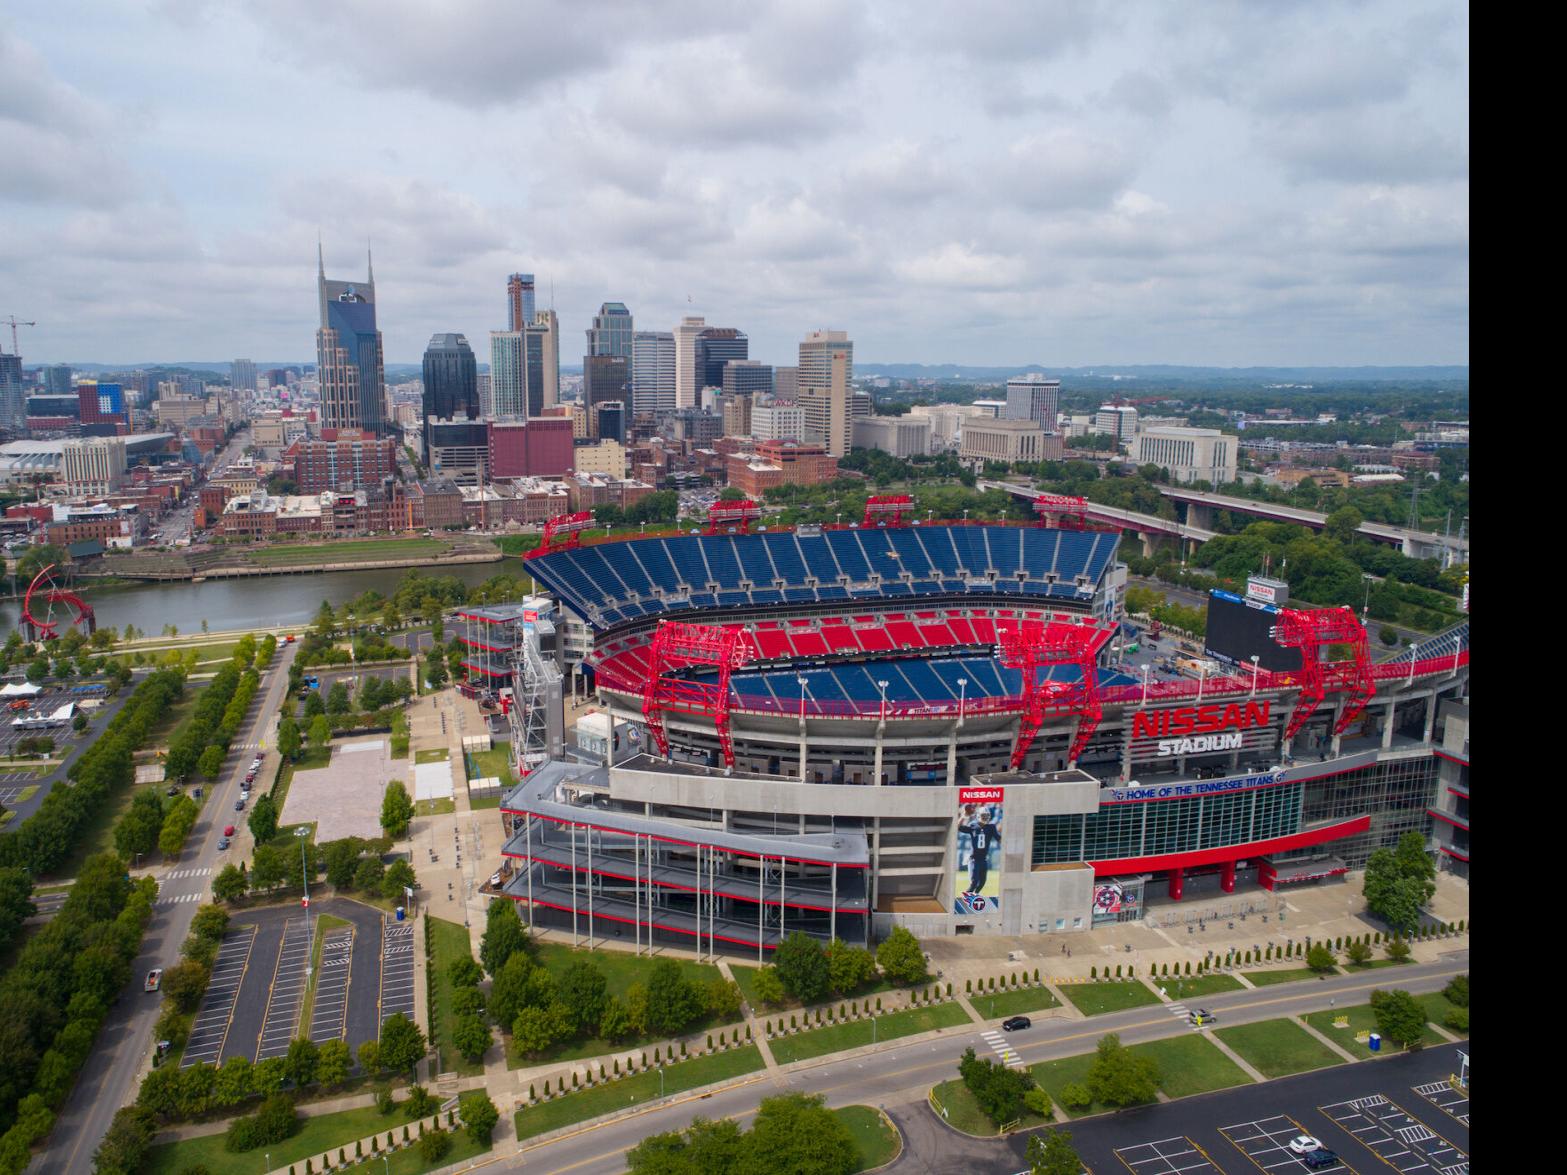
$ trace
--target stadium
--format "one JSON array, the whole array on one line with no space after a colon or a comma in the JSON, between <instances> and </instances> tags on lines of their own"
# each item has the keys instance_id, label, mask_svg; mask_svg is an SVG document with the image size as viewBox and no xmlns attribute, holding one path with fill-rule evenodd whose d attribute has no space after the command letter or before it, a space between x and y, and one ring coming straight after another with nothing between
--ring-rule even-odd
<instances>
[{"instance_id":1,"label":"stadium","mask_svg":"<svg viewBox=\"0 0 1567 1175\"><path fill-rule=\"evenodd\" d=\"M908 498L872 498L861 523L752 530L761 510L750 502L719 502L704 530L581 542L591 514L554 519L526 567L543 590L593 632L586 667L614 722L603 763L542 751L514 723L520 783L502 802L513 831L504 852L519 867L504 889L543 922L593 935L763 953L794 931L867 943L900 923L919 935L1072 933L1199 897L1272 891L1343 874L1411 828L1423 833L1446 867L1467 874L1468 623L1377 663L1351 609L1297 609L1233 597L1245 615L1210 609L1209 659L1198 676L1177 676L1123 617L1126 568L1115 560L1120 534L1089 526L1069 500L1041 497L1038 523L911 521Z\"/></svg>"}]
</instances>

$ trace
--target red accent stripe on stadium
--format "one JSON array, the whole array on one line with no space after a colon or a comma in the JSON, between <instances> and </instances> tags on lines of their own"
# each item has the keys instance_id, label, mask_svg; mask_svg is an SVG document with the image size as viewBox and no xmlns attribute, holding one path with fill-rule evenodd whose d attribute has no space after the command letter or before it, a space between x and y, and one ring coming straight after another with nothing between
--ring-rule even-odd
<instances>
[{"instance_id":1,"label":"red accent stripe on stadium","mask_svg":"<svg viewBox=\"0 0 1567 1175\"><path fill-rule=\"evenodd\" d=\"M652 885L692 893L712 894L720 898L758 904L755 897L685 885L654 879ZM609 877L634 883L646 883L648 879L597 868L591 869L579 868L578 872L590 872L595 875ZM531 858L525 853L515 853L503 852L503 856L524 860L534 860L549 867L570 869L570 865L563 865L553 859ZM827 912L831 911L833 907L796 901L786 901L782 903L785 907ZM837 907L836 909L852 914L866 912L852 907ZM761 905L778 905L779 901L763 898Z\"/></svg>"},{"instance_id":2,"label":"red accent stripe on stadium","mask_svg":"<svg viewBox=\"0 0 1567 1175\"><path fill-rule=\"evenodd\" d=\"M1465 766L1470 766L1470 762L1468 758L1459 756L1452 753L1439 749L1434 749L1434 754L1438 757Z\"/></svg>"},{"instance_id":3,"label":"red accent stripe on stadium","mask_svg":"<svg viewBox=\"0 0 1567 1175\"><path fill-rule=\"evenodd\" d=\"M1466 863L1470 863L1470 857L1446 846L1441 846L1440 851L1454 858L1462 861Z\"/></svg>"},{"instance_id":4,"label":"red accent stripe on stadium","mask_svg":"<svg viewBox=\"0 0 1567 1175\"><path fill-rule=\"evenodd\" d=\"M1466 831L1470 830L1469 824L1439 810L1434 808L1427 808L1428 815L1429 815L1448 824L1453 827L1462 829Z\"/></svg>"},{"instance_id":5,"label":"red accent stripe on stadium","mask_svg":"<svg viewBox=\"0 0 1567 1175\"><path fill-rule=\"evenodd\" d=\"M1369 830L1371 819L1369 814L1335 824L1283 837L1184 853L1091 862L1097 876L1116 875L1127 873L1160 871L1221 863L1313 846Z\"/></svg>"},{"instance_id":6,"label":"red accent stripe on stadium","mask_svg":"<svg viewBox=\"0 0 1567 1175\"><path fill-rule=\"evenodd\" d=\"M833 862L782 853L755 853L705 842L631 831L581 820L573 820L536 813L530 813L535 819L550 820L561 825L575 825L623 836L645 836L652 840L691 847L711 848L723 853L755 859L777 859L827 867L837 864L841 868L869 868L869 863ZM529 815L526 811L505 809L508 814L519 815Z\"/></svg>"},{"instance_id":7,"label":"red accent stripe on stadium","mask_svg":"<svg viewBox=\"0 0 1567 1175\"><path fill-rule=\"evenodd\" d=\"M647 920L630 919L595 911L593 918L629 924L637 924L691 937L698 937L698 931ZM757 940L732 937L727 935L709 935L704 931L700 936L751 947L758 946ZM532 904L566 912L575 912L582 918L588 917L585 910L574 911L572 907L534 898ZM526 895L514 895L504 894L521 904L530 902ZM776 944L763 941L760 945L767 949L775 949Z\"/></svg>"}]
</instances>

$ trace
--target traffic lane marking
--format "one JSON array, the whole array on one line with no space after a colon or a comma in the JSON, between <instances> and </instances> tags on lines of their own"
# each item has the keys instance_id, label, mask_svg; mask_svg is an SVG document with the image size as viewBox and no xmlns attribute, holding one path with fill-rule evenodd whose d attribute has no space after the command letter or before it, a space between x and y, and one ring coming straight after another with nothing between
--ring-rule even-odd
<instances>
[{"instance_id":1,"label":"traffic lane marking","mask_svg":"<svg viewBox=\"0 0 1567 1175\"><path fill-rule=\"evenodd\" d=\"M1399 1172L1438 1171L1446 1175L1467 1175L1469 1155L1381 1093L1364 1097L1319 1107L1319 1111L1381 1160Z\"/></svg>"}]
</instances>

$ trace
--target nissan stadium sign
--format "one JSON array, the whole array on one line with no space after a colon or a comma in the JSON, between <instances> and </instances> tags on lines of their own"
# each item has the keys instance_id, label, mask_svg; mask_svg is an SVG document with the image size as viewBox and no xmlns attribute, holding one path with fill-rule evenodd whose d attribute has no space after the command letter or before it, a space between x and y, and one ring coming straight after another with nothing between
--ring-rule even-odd
<instances>
[{"instance_id":1,"label":"nissan stadium sign","mask_svg":"<svg viewBox=\"0 0 1567 1175\"><path fill-rule=\"evenodd\" d=\"M1247 790L1274 785L1282 781L1283 772L1267 772L1219 780L1199 781L1173 784L1137 786L1105 789L1107 802L1126 802L1176 798L1184 798Z\"/></svg>"},{"instance_id":2,"label":"nissan stadium sign","mask_svg":"<svg viewBox=\"0 0 1567 1175\"><path fill-rule=\"evenodd\" d=\"M1132 741L1153 740L1155 757L1198 754L1241 749L1245 743L1243 731L1268 725L1271 707L1270 699L1242 702L1135 712L1132 723Z\"/></svg>"}]
</instances>

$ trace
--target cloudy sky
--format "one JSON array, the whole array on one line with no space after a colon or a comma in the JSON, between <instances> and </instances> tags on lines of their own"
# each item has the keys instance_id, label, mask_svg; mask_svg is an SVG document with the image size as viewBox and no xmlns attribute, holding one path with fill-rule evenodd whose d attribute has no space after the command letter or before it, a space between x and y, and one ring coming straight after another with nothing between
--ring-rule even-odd
<instances>
[{"instance_id":1,"label":"cloudy sky","mask_svg":"<svg viewBox=\"0 0 1567 1175\"><path fill-rule=\"evenodd\" d=\"M861 363L1465 364L1468 360L1468 23L1461 2L1080 3L1052 0L833 4L810 0L331 0L0 1L0 314L39 320L21 336L26 361L314 360L316 235L325 240L329 276L356 277L373 242L387 361L416 362L431 332L461 330L477 343L504 323L504 276L532 270L563 322L562 362L575 362L591 315L602 300L626 301L640 329L669 329L687 312L749 332L753 358L786 363L807 329L848 329Z\"/></svg>"}]
</instances>

